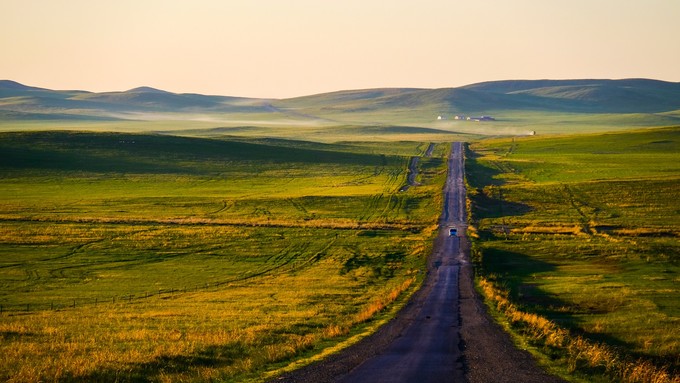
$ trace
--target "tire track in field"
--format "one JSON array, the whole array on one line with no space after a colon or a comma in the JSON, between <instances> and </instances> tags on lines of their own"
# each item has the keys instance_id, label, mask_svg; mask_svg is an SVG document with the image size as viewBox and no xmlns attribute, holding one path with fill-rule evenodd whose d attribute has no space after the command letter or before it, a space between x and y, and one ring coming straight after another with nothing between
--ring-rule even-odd
<instances>
[{"instance_id":1,"label":"tire track in field","mask_svg":"<svg viewBox=\"0 0 680 383\"><path fill-rule=\"evenodd\" d=\"M277 264L284 261L289 258L289 255L299 249L303 251L309 244L300 244L292 243L284 249L278 253L274 254L270 256L266 259L265 263L273 263Z\"/></svg>"},{"instance_id":2,"label":"tire track in field","mask_svg":"<svg viewBox=\"0 0 680 383\"><path fill-rule=\"evenodd\" d=\"M322 255L326 253L333 245L337 240L337 238L333 238L326 242L324 246L300 263L292 261L297 259L309 249L310 245L307 243L301 246L292 245L288 247L280 253L269 258L271 259L281 261L275 265L253 273L223 281L215 282L216 285L221 285L229 283L240 282L270 274L276 271L287 272L298 271L315 263L322 259ZM290 269L285 267L290 265Z\"/></svg>"},{"instance_id":3,"label":"tire track in field","mask_svg":"<svg viewBox=\"0 0 680 383\"><path fill-rule=\"evenodd\" d=\"M69 253L53 258L40 260L41 263L61 260L62 261L82 253L88 248L94 245L107 242L112 242L118 239L156 230L156 228L150 228L148 229L135 231L102 238L75 246L71 250ZM51 277L58 278L69 278L69 276L65 274L66 270L72 270L80 268L91 268L95 263L89 263L83 264L70 265L52 269L47 272ZM111 261L99 262L99 264L110 264L122 262L128 263L135 261L131 260L109 260Z\"/></svg>"},{"instance_id":4,"label":"tire track in field","mask_svg":"<svg viewBox=\"0 0 680 383\"><path fill-rule=\"evenodd\" d=\"M91 245L108 240L105 238L77 245L71 248L67 253L54 257L41 259L24 263L15 263L13 264L0 266L0 268L20 268L26 275L26 282L38 282L43 279L40 270L35 268L36 265L41 265L50 262L59 261L63 264L65 260L82 252L86 248ZM66 266L58 268L54 268L46 270L49 276L55 278L65 278L61 270L78 267L85 267L82 265L76 265L72 266Z\"/></svg>"},{"instance_id":5,"label":"tire track in field","mask_svg":"<svg viewBox=\"0 0 680 383\"><path fill-rule=\"evenodd\" d=\"M31 305L30 312L50 311L55 309L64 310L77 306L73 302L78 301L77 307L97 305L126 301L131 303L149 299L166 299L196 292L222 287L232 283L244 282L278 272L282 273L298 271L311 266L322 259L338 240L338 237L331 237L315 250L310 251L310 244L306 243L302 245L290 245L278 253L268 258L266 262L275 261L274 265L243 275L216 281L208 282L204 285L192 287L184 286L177 286L163 290L133 294L119 294L115 296L103 297L94 297L83 300L79 298L62 302L58 302L48 305ZM112 269L165 261L171 258L194 254L193 251L187 252L178 252L169 257L167 256L161 257L119 261L121 265L105 268ZM15 305L14 309L6 307L12 311L28 311L23 309L27 305ZM308 252L312 254L307 257L303 258L301 256ZM296 262L299 258L300 262Z\"/></svg>"},{"instance_id":6,"label":"tire track in field","mask_svg":"<svg viewBox=\"0 0 680 383\"><path fill-rule=\"evenodd\" d=\"M571 206L579 214L579 222L581 226L581 232L585 234L602 238L610 242L618 243L622 242L629 243L633 247L636 243L634 240L626 238L614 238L605 231L598 230L597 214L598 208L590 205L585 201L577 197L573 189L566 185L562 186ZM593 213L589 216L585 209L592 209Z\"/></svg>"},{"instance_id":7,"label":"tire track in field","mask_svg":"<svg viewBox=\"0 0 680 383\"><path fill-rule=\"evenodd\" d=\"M578 199L575 195L572 189L567 185L563 185L563 188L566 195L572 208L578 213L581 226L581 231L585 234L592 235L597 233L594 228L591 227L591 221L595 221L583 210L589 206L584 202Z\"/></svg>"},{"instance_id":8,"label":"tire track in field","mask_svg":"<svg viewBox=\"0 0 680 383\"><path fill-rule=\"evenodd\" d=\"M234 202L232 201L223 200L223 204L219 209L208 213L207 215L215 215L230 209L234 206Z\"/></svg>"},{"instance_id":9,"label":"tire track in field","mask_svg":"<svg viewBox=\"0 0 680 383\"><path fill-rule=\"evenodd\" d=\"M359 217L359 221L367 221L374 217L378 207L382 198L384 197L384 193L379 193L381 194L372 195L369 199L364 210L364 214Z\"/></svg>"},{"instance_id":10,"label":"tire track in field","mask_svg":"<svg viewBox=\"0 0 680 383\"><path fill-rule=\"evenodd\" d=\"M294 198L287 198L286 201L288 201L294 208L295 209L302 214L303 218L303 220L309 220L313 218L314 214L310 214L309 212L303 204L298 200Z\"/></svg>"}]
</instances>

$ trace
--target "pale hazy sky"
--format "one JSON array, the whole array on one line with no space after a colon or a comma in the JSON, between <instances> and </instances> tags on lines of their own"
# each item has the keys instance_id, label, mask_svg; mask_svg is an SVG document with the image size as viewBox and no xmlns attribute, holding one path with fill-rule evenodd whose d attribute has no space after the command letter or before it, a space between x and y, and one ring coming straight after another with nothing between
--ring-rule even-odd
<instances>
[{"instance_id":1,"label":"pale hazy sky","mask_svg":"<svg viewBox=\"0 0 680 383\"><path fill-rule=\"evenodd\" d=\"M38 87L100 91L124 90L145 85L170 91L257 97L290 97L338 90L380 87L454 87L482 81L509 79L620 78L641 77L680 82L680 0L185 0L0 0L0 79L9 79Z\"/></svg>"}]
</instances>

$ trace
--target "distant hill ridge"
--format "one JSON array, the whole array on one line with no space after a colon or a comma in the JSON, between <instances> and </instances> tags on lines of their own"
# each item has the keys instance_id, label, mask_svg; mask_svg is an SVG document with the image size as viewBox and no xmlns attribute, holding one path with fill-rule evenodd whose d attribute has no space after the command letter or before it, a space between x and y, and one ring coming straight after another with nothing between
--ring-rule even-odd
<instances>
[{"instance_id":1,"label":"distant hill ridge","mask_svg":"<svg viewBox=\"0 0 680 383\"><path fill-rule=\"evenodd\" d=\"M10 80L0 80L0 118L35 118L35 116L77 113L80 118L86 116L110 118L117 113L192 112L219 113L270 113L292 111L298 115L323 118L323 113L330 111L351 113L355 112L390 111L414 109L442 110L465 113L471 113L508 110L535 110L580 113L656 113L680 110L680 83L648 79L576 79L572 80L512 80L484 82L455 88L425 89L417 88L389 88L340 91L279 100L174 93L146 86L119 92L104 92L100 93L71 90L52 90L24 85Z\"/></svg>"},{"instance_id":2,"label":"distant hill ridge","mask_svg":"<svg viewBox=\"0 0 680 383\"><path fill-rule=\"evenodd\" d=\"M154 93L165 94L172 93L167 91L166 91L146 86L141 86L143 87L139 87L128 90L126 93Z\"/></svg>"},{"instance_id":3,"label":"distant hill ridge","mask_svg":"<svg viewBox=\"0 0 680 383\"><path fill-rule=\"evenodd\" d=\"M324 106L329 108L355 110L360 108L381 109L412 107L436 106L442 110L451 110L463 112L480 112L492 110L540 110L572 112L621 113L651 113L680 110L680 83L643 79L605 80L591 79L580 80L512 80L485 82L454 88L428 89L370 89L358 91L345 91L328 93L285 100L281 100L281 105L298 107L304 105ZM371 105L364 102L370 99Z\"/></svg>"},{"instance_id":4,"label":"distant hill ridge","mask_svg":"<svg viewBox=\"0 0 680 383\"><path fill-rule=\"evenodd\" d=\"M0 80L0 89L17 90L45 90L45 89L27 86L17 82L9 80Z\"/></svg>"}]
</instances>

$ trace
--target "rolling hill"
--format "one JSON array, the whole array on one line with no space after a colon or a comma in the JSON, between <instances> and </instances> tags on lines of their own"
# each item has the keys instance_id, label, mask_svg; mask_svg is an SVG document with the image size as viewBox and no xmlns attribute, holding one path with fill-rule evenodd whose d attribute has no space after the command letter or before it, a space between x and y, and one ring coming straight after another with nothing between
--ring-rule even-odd
<instances>
[{"instance_id":1,"label":"rolling hill","mask_svg":"<svg viewBox=\"0 0 680 383\"><path fill-rule=\"evenodd\" d=\"M470 85L463 88L484 92L505 94L513 96L527 96L526 101L541 103L548 109L610 113L649 113L662 112L680 109L680 83L675 83L645 79L626 79L624 80L546 80L524 81L506 81L490 82Z\"/></svg>"},{"instance_id":2,"label":"rolling hill","mask_svg":"<svg viewBox=\"0 0 680 383\"><path fill-rule=\"evenodd\" d=\"M426 89L410 88L397 88L350 90L279 100L174 93L148 87L141 87L121 92L96 93L83 91L59 91L27 86L10 80L0 81L0 119L10 120L33 119L67 119L71 115L75 119L122 119L143 120L150 115L174 115L177 120L193 114L229 115L234 114L257 114L259 118L269 115L294 119L322 119L326 120L379 123L383 115L395 115L399 117L412 115L427 116L438 113L485 114L501 111L532 111L562 113L585 113L618 114L678 112L680 108L680 84L647 79L601 80L580 79L576 80L516 80L485 82L456 88Z\"/></svg>"},{"instance_id":3,"label":"rolling hill","mask_svg":"<svg viewBox=\"0 0 680 383\"><path fill-rule=\"evenodd\" d=\"M277 106L286 107L306 107L311 109L357 111L386 109L435 107L454 112L469 113L499 110L529 110L598 113L653 113L680 110L680 84L655 80L641 79L628 79L626 80L516 80L479 83L457 88L427 89L371 89L360 91L344 91L278 101Z\"/></svg>"},{"instance_id":4,"label":"rolling hill","mask_svg":"<svg viewBox=\"0 0 680 383\"><path fill-rule=\"evenodd\" d=\"M135 114L191 113L234 113L269 112L267 100L194 94L177 94L149 87L139 87L126 91L97 93L82 91L59 91L27 86L13 81L5 80L0 82L0 118L62 119L66 116L72 116L76 119L91 118L96 120L101 118L116 119L139 119Z\"/></svg>"}]
</instances>

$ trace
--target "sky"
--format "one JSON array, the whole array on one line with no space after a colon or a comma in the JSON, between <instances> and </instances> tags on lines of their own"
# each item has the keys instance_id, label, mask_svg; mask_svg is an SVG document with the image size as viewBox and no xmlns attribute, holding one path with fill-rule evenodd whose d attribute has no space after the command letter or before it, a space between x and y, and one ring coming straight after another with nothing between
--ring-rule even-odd
<instances>
[{"instance_id":1,"label":"sky","mask_svg":"<svg viewBox=\"0 0 680 383\"><path fill-rule=\"evenodd\" d=\"M149 86L173 92L268 98L286 98L340 90L391 87L445 88L486 81L518 79L651 78L680 83L680 0L115 0L0 0L0 78L51 89L76 89L100 92L125 90L140 86Z\"/></svg>"}]
</instances>

